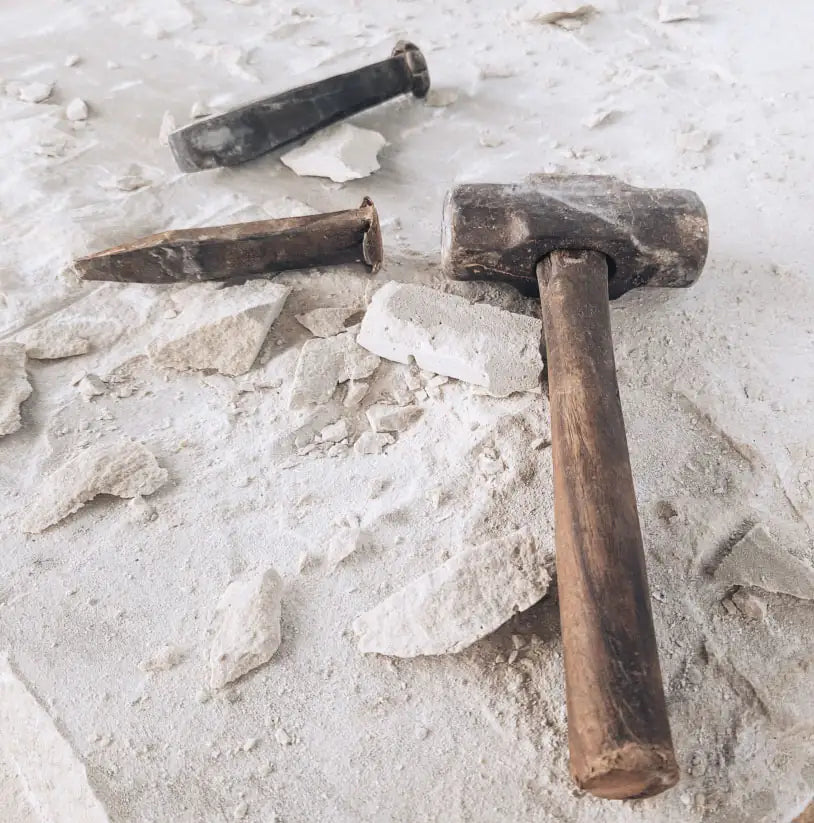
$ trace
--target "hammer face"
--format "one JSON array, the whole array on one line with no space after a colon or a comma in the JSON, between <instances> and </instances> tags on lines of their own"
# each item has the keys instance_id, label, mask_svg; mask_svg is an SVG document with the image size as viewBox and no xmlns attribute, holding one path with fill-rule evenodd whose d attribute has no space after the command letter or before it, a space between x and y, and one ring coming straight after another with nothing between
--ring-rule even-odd
<instances>
[{"instance_id":1,"label":"hammer face","mask_svg":"<svg viewBox=\"0 0 814 823\"><path fill-rule=\"evenodd\" d=\"M640 189L607 176L536 175L521 184L463 184L451 189L445 201L441 264L448 276L458 279L482 279L509 282L527 295L538 294L536 264L554 250L588 250L601 252L609 258L609 295L611 300L638 286L682 287L691 285L701 273L708 249L708 223L705 208L696 194L685 190Z\"/></svg>"}]
</instances>

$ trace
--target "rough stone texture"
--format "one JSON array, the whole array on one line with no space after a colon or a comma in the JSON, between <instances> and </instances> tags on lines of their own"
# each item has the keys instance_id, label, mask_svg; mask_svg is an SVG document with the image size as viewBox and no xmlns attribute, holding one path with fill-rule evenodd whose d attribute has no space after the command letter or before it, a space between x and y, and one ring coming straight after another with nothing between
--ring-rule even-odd
<instances>
[{"instance_id":1,"label":"rough stone texture","mask_svg":"<svg viewBox=\"0 0 814 823\"><path fill-rule=\"evenodd\" d=\"M159 466L151 452L138 443L123 441L110 444L97 445L75 454L62 466L45 479L34 502L27 508L22 529L28 533L39 533L80 509L86 503L102 493L123 498L132 498L151 494L163 485L168 477L167 471Z\"/></svg>"},{"instance_id":2,"label":"rough stone texture","mask_svg":"<svg viewBox=\"0 0 814 823\"><path fill-rule=\"evenodd\" d=\"M90 341L82 335L76 324L58 321L35 326L18 335L17 340L25 346L27 356L32 359L58 359L85 354L90 351L91 345Z\"/></svg>"},{"instance_id":3,"label":"rough stone texture","mask_svg":"<svg viewBox=\"0 0 814 823\"><path fill-rule=\"evenodd\" d=\"M472 304L464 298L417 285L389 282L376 292L362 322L358 343L384 358L407 364L412 357L421 368L483 387L496 396L506 396L514 392L537 390L542 366L539 350L542 327L540 321L534 318L509 312L484 303Z\"/></svg>"},{"instance_id":4,"label":"rough stone texture","mask_svg":"<svg viewBox=\"0 0 814 823\"><path fill-rule=\"evenodd\" d=\"M307 329L315 336L324 338L337 335L346 331L346 321L360 310L352 307L343 307L341 308L319 308L296 316L297 321Z\"/></svg>"},{"instance_id":5,"label":"rough stone texture","mask_svg":"<svg viewBox=\"0 0 814 823\"><path fill-rule=\"evenodd\" d=\"M223 374L235 376L247 372L252 366L273 322L279 316L290 290L287 286L264 281L252 281L242 285L216 290L206 286L193 286L194 292L183 311L170 325L166 336L152 343L149 348L150 358L158 365L179 370L200 370L213 369Z\"/></svg>"},{"instance_id":6,"label":"rough stone texture","mask_svg":"<svg viewBox=\"0 0 814 823\"><path fill-rule=\"evenodd\" d=\"M109 823L108 816L89 783L85 767L39 701L12 669L4 654L0 659L0 734L0 771L6 763L12 767L22 787L21 803L15 811L15 816L3 818L9 823L20 821L19 815L31 810L30 820L45 823ZM0 803L6 811L9 798L1 796Z\"/></svg>"},{"instance_id":7,"label":"rough stone texture","mask_svg":"<svg viewBox=\"0 0 814 823\"><path fill-rule=\"evenodd\" d=\"M281 161L298 175L307 176L327 177L336 182L343 182L368 176L380 168L377 158L378 152L387 142L381 134L375 131L356 127L346 122L317 133L304 144L282 155Z\"/></svg>"},{"instance_id":8,"label":"rough stone texture","mask_svg":"<svg viewBox=\"0 0 814 823\"><path fill-rule=\"evenodd\" d=\"M715 579L725 584L757 587L767 592L787 594L806 600L814 599L814 570L809 565L786 552L770 535L762 525L757 525L748 532L732 549L715 570Z\"/></svg>"},{"instance_id":9,"label":"rough stone texture","mask_svg":"<svg viewBox=\"0 0 814 823\"><path fill-rule=\"evenodd\" d=\"M329 402L337 385L352 380L359 380L370 376L379 365L380 359L358 345L354 336L348 332L331 337L309 340L303 346L296 366L292 391L289 403L290 408L294 409Z\"/></svg>"},{"instance_id":10,"label":"rough stone texture","mask_svg":"<svg viewBox=\"0 0 814 823\"><path fill-rule=\"evenodd\" d=\"M475 547L463 550L438 567L416 579L355 620L352 627L359 637L359 651L402 657L444 654L458 652L495 630L517 612L527 609L546 595L552 578L553 555L540 555L531 534L525 528L504 538L492 540Z\"/></svg>"},{"instance_id":11,"label":"rough stone texture","mask_svg":"<svg viewBox=\"0 0 814 823\"><path fill-rule=\"evenodd\" d=\"M22 424L20 412L20 405L32 394L32 387L28 380L25 366L26 358L25 347L17 342L0 343L0 437L18 430Z\"/></svg>"},{"instance_id":12,"label":"rough stone texture","mask_svg":"<svg viewBox=\"0 0 814 823\"><path fill-rule=\"evenodd\" d=\"M281 640L280 622L283 580L274 568L269 568L263 572L231 582L222 595L216 609L220 621L215 633L210 652L210 688L218 690L270 660L279 647Z\"/></svg>"}]
</instances>

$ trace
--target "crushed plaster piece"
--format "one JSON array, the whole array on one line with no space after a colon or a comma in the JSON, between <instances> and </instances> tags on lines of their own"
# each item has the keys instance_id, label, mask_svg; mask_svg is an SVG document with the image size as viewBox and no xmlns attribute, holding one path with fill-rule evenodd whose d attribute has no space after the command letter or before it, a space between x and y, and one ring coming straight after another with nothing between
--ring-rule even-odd
<instances>
[{"instance_id":1,"label":"crushed plaster piece","mask_svg":"<svg viewBox=\"0 0 814 823\"><path fill-rule=\"evenodd\" d=\"M172 113L167 109L163 114L159 129L159 135L158 139L160 145L167 147L169 146L169 135L176 130L176 121Z\"/></svg>"},{"instance_id":2,"label":"crushed plaster piece","mask_svg":"<svg viewBox=\"0 0 814 823\"><path fill-rule=\"evenodd\" d=\"M18 96L21 101L32 103L41 103L46 101L52 95L54 88L53 83L33 82L21 86L18 91Z\"/></svg>"},{"instance_id":3,"label":"crushed plaster piece","mask_svg":"<svg viewBox=\"0 0 814 823\"><path fill-rule=\"evenodd\" d=\"M302 145L281 156L281 161L299 176L309 176L326 177L336 182L343 182L368 176L380 168L377 158L378 152L387 142L381 134L372 130L360 128L348 123L342 123L319 132Z\"/></svg>"},{"instance_id":4,"label":"crushed plaster piece","mask_svg":"<svg viewBox=\"0 0 814 823\"><path fill-rule=\"evenodd\" d=\"M302 348L296 365L289 407L293 409L305 407L309 405L328 403L338 384L369 377L380 364L380 358L358 345L354 336L348 332L327 338L318 338L306 341Z\"/></svg>"},{"instance_id":5,"label":"crushed plaster piece","mask_svg":"<svg viewBox=\"0 0 814 823\"><path fill-rule=\"evenodd\" d=\"M158 518L158 513L154 505L144 499L141 495L137 495L128 502L128 512L131 522L142 524L153 521Z\"/></svg>"},{"instance_id":6,"label":"crushed plaster piece","mask_svg":"<svg viewBox=\"0 0 814 823\"><path fill-rule=\"evenodd\" d=\"M81 61L81 57L77 54L70 54L65 57L64 63L64 67L74 67L78 65Z\"/></svg>"},{"instance_id":7,"label":"crushed plaster piece","mask_svg":"<svg viewBox=\"0 0 814 823\"><path fill-rule=\"evenodd\" d=\"M138 667L142 672L157 672L170 670L178 665L184 660L185 654L183 650L176 645L167 643L160 646L153 651L145 658L139 662Z\"/></svg>"},{"instance_id":8,"label":"crushed plaster piece","mask_svg":"<svg viewBox=\"0 0 814 823\"><path fill-rule=\"evenodd\" d=\"M491 395L502 397L520 391L538 391L542 364L539 352L541 329L540 320L482 303L473 304L464 298L419 285L390 282L380 288L373 297L363 320L358 338L359 344L382 357L406 364L413 358L419 367L486 388Z\"/></svg>"},{"instance_id":9,"label":"crushed plaster piece","mask_svg":"<svg viewBox=\"0 0 814 823\"><path fill-rule=\"evenodd\" d=\"M771 593L787 594L804 600L814 600L814 569L806 563L785 551L771 536L762 524L751 529L732 549L715 570L714 576L717 581L730 585L755 587Z\"/></svg>"},{"instance_id":10,"label":"crushed plaster piece","mask_svg":"<svg viewBox=\"0 0 814 823\"><path fill-rule=\"evenodd\" d=\"M5 762L13 767L25 789L25 802L32 811L31 819L51 823L109 823L108 815L89 783L85 767L68 742L60 733L50 716L14 671L5 656L0 656L0 726L3 730L0 740L0 767Z\"/></svg>"},{"instance_id":11,"label":"crushed plaster piece","mask_svg":"<svg viewBox=\"0 0 814 823\"><path fill-rule=\"evenodd\" d=\"M349 430L347 420L341 419L325 427L319 432L319 440L323 442L338 443L349 436Z\"/></svg>"},{"instance_id":12,"label":"crushed plaster piece","mask_svg":"<svg viewBox=\"0 0 814 823\"><path fill-rule=\"evenodd\" d=\"M456 102L459 96L457 90L450 88L431 88L425 98L425 104L431 107L438 107L436 108L446 107Z\"/></svg>"},{"instance_id":13,"label":"crushed plaster piece","mask_svg":"<svg viewBox=\"0 0 814 823\"><path fill-rule=\"evenodd\" d=\"M275 732L275 739L278 744L282 746L287 746L291 745L292 741L290 735L282 728L278 728Z\"/></svg>"},{"instance_id":14,"label":"crushed plaster piece","mask_svg":"<svg viewBox=\"0 0 814 823\"><path fill-rule=\"evenodd\" d=\"M668 23L700 19L700 9L697 4L683 0L665 0L658 6L658 20L662 23Z\"/></svg>"},{"instance_id":15,"label":"crushed plaster piece","mask_svg":"<svg viewBox=\"0 0 814 823\"><path fill-rule=\"evenodd\" d=\"M532 536L527 529L462 550L441 565L411 582L354 621L353 630L359 637L360 652L406 657L455 653L491 633L518 612L527 609L544 597L550 587L553 555L541 555Z\"/></svg>"},{"instance_id":16,"label":"crushed plaster piece","mask_svg":"<svg viewBox=\"0 0 814 823\"><path fill-rule=\"evenodd\" d=\"M368 383L361 381L354 381L349 383L343 405L348 408L356 408L360 406L369 389Z\"/></svg>"},{"instance_id":17,"label":"crushed plaster piece","mask_svg":"<svg viewBox=\"0 0 814 823\"><path fill-rule=\"evenodd\" d=\"M159 466L153 454L141 444L128 441L121 441L111 444L97 445L76 453L64 464L45 479L40 488L36 500L28 507L23 524L23 531L36 534L41 532L77 511L86 503L101 494L127 498L151 494L163 485L168 477L167 471Z\"/></svg>"},{"instance_id":18,"label":"crushed plaster piece","mask_svg":"<svg viewBox=\"0 0 814 823\"><path fill-rule=\"evenodd\" d=\"M194 101L190 110L190 119L200 119L211 115L213 110L205 103L201 101Z\"/></svg>"},{"instance_id":19,"label":"crushed plaster piece","mask_svg":"<svg viewBox=\"0 0 814 823\"><path fill-rule=\"evenodd\" d=\"M555 25L570 31L579 28L598 13L598 9L590 4L579 5L573 8L561 8L569 3L555 2L548 2L549 6L558 6L547 11L540 11L530 18L529 22L547 25Z\"/></svg>"},{"instance_id":20,"label":"crushed plaster piece","mask_svg":"<svg viewBox=\"0 0 814 823\"><path fill-rule=\"evenodd\" d=\"M32 394L32 387L28 379L26 369L26 350L22 344L15 342L1 342L0 347L0 436L7 435L20 429L22 422L20 411L20 405Z\"/></svg>"},{"instance_id":21,"label":"crushed plaster piece","mask_svg":"<svg viewBox=\"0 0 814 823\"><path fill-rule=\"evenodd\" d=\"M85 400L89 401L94 397L104 395L107 391L107 384L95 374L86 374L76 384L77 390L81 393Z\"/></svg>"},{"instance_id":22,"label":"crushed plaster piece","mask_svg":"<svg viewBox=\"0 0 814 823\"><path fill-rule=\"evenodd\" d=\"M354 315L360 313L357 308L348 307L340 308L319 308L296 316L297 321L315 336L323 338L337 335L346 331L346 321Z\"/></svg>"},{"instance_id":23,"label":"crushed plaster piece","mask_svg":"<svg viewBox=\"0 0 814 823\"><path fill-rule=\"evenodd\" d=\"M709 145L711 138L708 133L698 130L690 130L692 131L680 133L676 136L676 145L678 149L684 152L703 152Z\"/></svg>"},{"instance_id":24,"label":"crushed plaster piece","mask_svg":"<svg viewBox=\"0 0 814 823\"><path fill-rule=\"evenodd\" d=\"M410 406L404 407L381 403L372 406L365 411L373 432L400 432L407 428L421 416L422 412L420 408Z\"/></svg>"},{"instance_id":25,"label":"crushed plaster piece","mask_svg":"<svg viewBox=\"0 0 814 823\"><path fill-rule=\"evenodd\" d=\"M335 569L339 564L356 551L369 546L370 542L370 535L358 526L342 527L331 537L325 557L326 565L331 569Z\"/></svg>"},{"instance_id":26,"label":"crushed plaster piece","mask_svg":"<svg viewBox=\"0 0 814 823\"><path fill-rule=\"evenodd\" d=\"M34 326L17 336L17 340L25 346L27 356L32 359L50 360L59 359L81 355L88 353L91 347L90 341L84 337L78 332L76 324L71 323L53 322Z\"/></svg>"},{"instance_id":27,"label":"crushed plaster piece","mask_svg":"<svg viewBox=\"0 0 814 823\"><path fill-rule=\"evenodd\" d=\"M365 432L359 437L354 445L354 450L356 454L363 455L374 455L381 454L385 447L392 444L396 441L389 433L372 432Z\"/></svg>"},{"instance_id":28,"label":"crushed plaster piece","mask_svg":"<svg viewBox=\"0 0 814 823\"><path fill-rule=\"evenodd\" d=\"M220 689L270 660L280 646L281 638L280 622L283 580L274 568L269 568L262 572L232 581L221 596L216 609L220 622L214 636L210 652L210 688L214 690Z\"/></svg>"},{"instance_id":29,"label":"crushed plaster piece","mask_svg":"<svg viewBox=\"0 0 814 823\"><path fill-rule=\"evenodd\" d=\"M234 820L241 820L246 818L249 809L248 804L244 801L240 801L236 806L233 811L233 816L232 814Z\"/></svg>"},{"instance_id":30,"label":"crushed plaster piece","mask_svg":"<svg viewBox=\"0 0 814 823\"><path fill-rule=\"evenodd\" d=\"M589 129L594 129L615 119L619 114L618 110L611 108L599 107L581 120L582 125Z\"/></svg>"},{"instance_id":31,"label":"crushed plaster piece","mask_svg":"<svg viewBox=\"0 0 814 823\"><path fill-rule=\"evenodd\" d=\"M89 108L87 102L80 98L75 98L66 106L65 113L67 120L77 122L87 120L89 115Z\"/></svg>"},{"instance_id":32,"label":"crushed plaster piece","mask_svg":"<svg viewBox=\"0 0 814 823\"><path fill-rule=\"evenodd\" d=\"M233 286L217 290L205 286L188 288L187 293L195 289L180 315L172 321L165 336L153 342L147 349L153 363L180 371L212 369L226 375L237 376L251 369L272 324L279 315L290 291L289 287L263 280L253 280L239 286Z\"/></svg>"}]
</instances>

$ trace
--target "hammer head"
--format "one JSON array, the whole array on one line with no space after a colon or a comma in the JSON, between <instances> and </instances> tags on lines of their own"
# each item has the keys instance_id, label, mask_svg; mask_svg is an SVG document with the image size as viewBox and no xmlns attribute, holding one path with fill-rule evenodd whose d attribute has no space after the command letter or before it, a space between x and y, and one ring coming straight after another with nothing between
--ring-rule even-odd
<instances>
[{"instance_id":1,"label":"hammer head","mask_svg":"<svg viewBox=\"0 0 814 823\"><path fill-rule=\"evenodd\" d=\"M696 193L685 190L636 188L609 176L534 175L523 184L459 184L448 193L444 207L442 265L448 276L458 279L496 280L510 283L527 295L538 294L536 265L553 250L591 250L605 254L609 262L609 297L613 299L638 286L683 287L691 285L701 273L708 250L708 222L705 208Z\"/></svg>"}]
</instances>

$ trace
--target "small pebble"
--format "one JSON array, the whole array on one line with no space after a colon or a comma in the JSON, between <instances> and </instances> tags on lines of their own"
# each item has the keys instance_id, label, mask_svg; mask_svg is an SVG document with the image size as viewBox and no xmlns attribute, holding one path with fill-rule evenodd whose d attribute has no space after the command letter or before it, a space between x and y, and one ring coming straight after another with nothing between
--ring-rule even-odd
<instances>
[{"instance_id":1,"label":"small pebble","mask_svg":"<svg viewBox=\"0 0 814 823\"><path fill-rule=\"evenodd\" d=\"M66 106L66 118L71 121L82 121L87 120L89 113L89 109L87 104L82 98L75 98Z\"/></svg>"}]
</instances>

